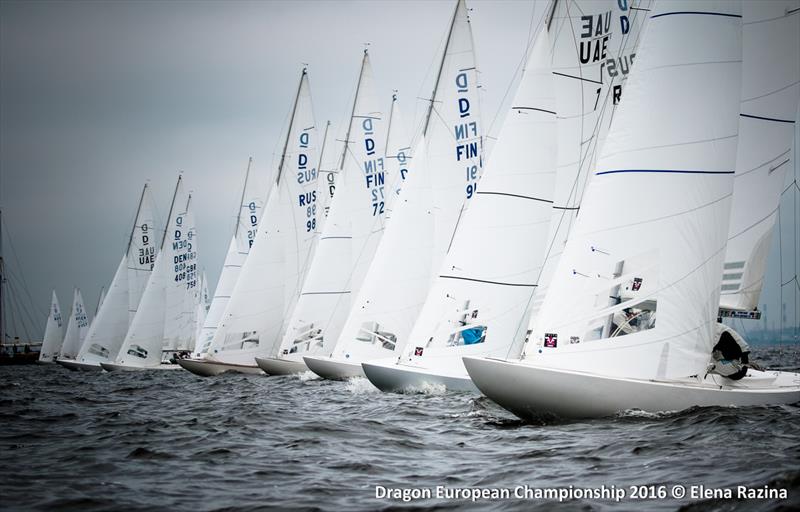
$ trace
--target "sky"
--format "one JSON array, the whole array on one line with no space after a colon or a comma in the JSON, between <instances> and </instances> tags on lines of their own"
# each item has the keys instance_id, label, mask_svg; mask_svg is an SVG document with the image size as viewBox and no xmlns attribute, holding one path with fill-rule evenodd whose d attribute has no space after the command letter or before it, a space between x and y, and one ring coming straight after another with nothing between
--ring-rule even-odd
<instances>
[{"instance_id":1,"label":"sky","mask_svg":"<svg viewBox=\"0 0 800 512\"><path fill-rule=\"evenodd\" d=\"M422 120L455 3L451 1L273 1L219 2L209 1L23 2L0 0L0 207L43 327L52 289L56 290L63 310L69 311L73 286L80 287L87 309L93 313L101 287L109 284L126 244L142 186L148 179L163 223L179 170L195 197L199 258L214 289L232 231L248 156L254 157L254 172L269 174L278 154L301 69L307 63L318 128L330 120L341 141L350 110L363 50L367 42L377 85L389 108L392 91L397 89L404 120L410 133ZM468 2L483 87L482 112L490 125L504 101L526 50L529 37L545 8L544 2L492 0Z\"/></svg>"},{"instance_id":2,"label":"sky","mask_svg":"<svg viewBox=\"0 0 800 512\"><path fill-rule=\"evenodd\" d=\"M269 174L276 163L301 68L307 63L318 128L330 120L339 140L343 140L365 42L369 49L377 85L388 106L395 89L410 134L421 122L455 4L453 0L407 1L145 1L0 1L0 208L37 311L40 337L52 289L57 291L63 311L69 311L73 286L80 287L88 310L93 313L101 287L109 284L128 239L142 185L149 180L163 224L179 170L196 201L199 259L214 289L233 228L248 156L254 158L254 172ZM527 0L472 0L468 2L482 86L481 109L491 136L499 131L530 38L539 25L546 2ZM800 200L789 192L784 199L782 237L774 237L763 300L770 314L780 311L780 284L797 269L797 231ZM784 286L789 324L798 324L797 287ZM776 313L760 326L779 325ZM783 273L777 248L783 241Z\"/></svg>"}]
</instances>

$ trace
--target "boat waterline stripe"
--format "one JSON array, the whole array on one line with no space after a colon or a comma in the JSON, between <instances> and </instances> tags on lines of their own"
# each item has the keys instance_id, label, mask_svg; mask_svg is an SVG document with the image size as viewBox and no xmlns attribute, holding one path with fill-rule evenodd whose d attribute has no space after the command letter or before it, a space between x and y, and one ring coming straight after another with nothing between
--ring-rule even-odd
<instances>
[{"instance_id":1,"label":"boat waterline stripe","mask_svg":"<svg viewBox=\"0 0 800 512\"><path fill-rule=\"evenodd\" d=\"M742 18L742 16L737 14L723 13L710 12L700 11L677 11L675 12L670 12L653 15L650 18L652 19L665 16L676 15L704 15L739 18Z\"/></svg>"},{"instance_id":2,"label":"boat waterline stripe","mask_svg":"<svg viewBox=\"0 0 800 512\"><path fill-rule=\"evenodd\" d=\"M515 106L517 107L512 107L512 110L529 110L538 111L555 115L557 114L556 112L544 109L532 107L525 107Z\"/></svg>"},{"instance_id":3,"label":"boat waterline stripe","mask_svg":"<svg viewBox=\"0 0 800 512\"><path fill-rule=\"evenodd\" d=\"M305 292L300 294L303 295L318 295L337 294L348 294L352 292L348 291L339 291L341 292L333 291L330 291L326 292Z\"/></svg>"},{"instance_id":4,"label":"boat waterline stripe","mask_svg":"<svg viewBox=\"0 0 800 512\"><path fill-rule=\"evenodd\" d=\"M483 283L503 286L522 287L537 287L537 284L513 283L509 283L478 279L446 275L439 275L440 278L448 279L461 280Z\"/></svg>"},{"instance_id":5,"label":"boat waterline stripe","mask_svg":"<svg viewBox=\"0 0 800 512\"><path fill-rule=\"evenodd\" d=\"M759 116L747 114L740 114L741 117L745 117L750 118L768 121L780 122L783 123L795 124L795 120L789 120Z\"/></svg>"},{"instance_id":6,"label":"boat waterline stripe","mask_svg":"<svg viewBox=\"0 0 800 512\"><path fill-rule=\"evenodd\" d=\"M596 176L609 174L624 173L663 173L686 174L706 174L721 175L734 174L736 171L716 171L694 170L681 170L659 169L623 169L621 170L612 170L599 172L595 174Z\"/></svg>"},{"instance_id":7,"label":"boat waterline stripe","mask_svg":"<svg viewBox=\"0 0 800 512\"><path fill-rule=\"evenodd\" d=\"M482 191L477 191L476 194L487 195L493 195L513 197L530 200L548 203L552 204L554 201L535 197L516 194L500 192Z\"/></svg>"}]
</instances>

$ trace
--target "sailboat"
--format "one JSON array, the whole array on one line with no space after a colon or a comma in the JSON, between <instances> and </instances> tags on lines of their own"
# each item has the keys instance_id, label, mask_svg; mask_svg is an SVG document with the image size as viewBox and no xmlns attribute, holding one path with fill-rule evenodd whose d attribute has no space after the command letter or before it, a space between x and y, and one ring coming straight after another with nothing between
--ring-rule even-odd
<instances>
[{"instance_id":1,"label":"sailboat","mask_svg":"<svg viewBox=\"0 0 800 512\"><path fill-rule=\"evenodd\" d=\"M152 369L178 369L178 364L164 364L163 356L191 350L196 332L195 318L199 296L199 279L197 265L197 236L192 208L192 196L184 193L182 185L182 177L178 176L164 235L149 279L142 295L141 302L114 362L100 362L101 367L108 371L122 370L133 371Z\"/></svg>"},{"instance_id":2,"label":"sailboat","mask_svg":"<svg viewBox=\"0 0 800 512\"><path fill-rule=\"evenodd\" d=\"M741 129L743 117L782 119L778 115L796 111L799 76L789 77L783 89L774 86L798 67L773 58L757 63L760 55L774 54L776 42L800 44L796 11L778 3L741 6L740 2L657 2L650 15L634 70L587 189L580 214L561 257L522 360L464 357L464 364L475 385L487 396L520 417L530 418L543 413L569 417L597 417L632 409L651 411L680 410L693 406L792 403L800 400L800 373L751 370L739 381L708 372L718 316L735 175L743 172L752 131ZM637 329L629 333L614 323L616 313L626 310L636 314ZM757 80L748 75L761 67L778 66ZM765 101L745 106L741 99L760 97Z\"/></svg>"},{"instance_id":3,"label":"sailboat","mask_svg":"<svg viewBox=\"0 0 800 512\"><path fill-rule=\"evenodd\" d=\"M257 364L269 375L282 375L307 371L303 356L326 355L330 353L350 309L351 295L357 294L382 235L387 197L386 182L390 183L393 177L387 175L385 152L385 116L379 109L368 52L364 50L363 56L335 194L310 267L299 298L275 357L256 359Z\"/></svg>"},{"instance_id":4,"label":"sailboat","mask_svg":"<svg viewBox=\"0 0 800 512\"><path fill-rule=\"evenodd\" d=\"M43 364L48 363L54 363L59 355L64 338L64 328L60 306L55 290L52 290L51 304L48 316L43 340L38 362Z\"/></svg>"},{"instance_id":5,"label":"sailboat","mask_svg":"<svg viewBox=\"0 0 800 512\"><path fill-rule=\"evenodd\" d=\"M361 317L365 312L365 303L369 305L369 299L375 292L372 266L385 259L387 250L382 248L383 240L377 249L369 270L353 303L338 339L335 343L329 356L313 356L305 355L303 359L309 369L321 377L335 380L363 376L361 361L381 356L384 346L393 346L394 341L388 338L382 338L380 334L360 332L363 322ZM388 225L394 203L398 198L412 167L412 151L410 140L401 118L397 95L393 93L387 127L385 161L386 174L388 178L385 195L386 199L384 225Z\"/></svg>"},{"instance_id":6,"label":"sailboat","mask_svg":"<svg viewBox=\"0 0 800 512\"><path fill-rule=\"evenodd\" d=\"M64 361L75 360L88 331L89 322L80 289L76 287L73 292L73 298L71 310L60 352L60 356L56 361L63 365Z\"/></svg>"},{"instance_id":7,"label":"sailboat","mask_svg":"<svg viewBox=\"0 0 800 512\"><path fill-rule=\"evenodd\" d=\"M118 355L126 334L139 305L146 284L152 272L158 250L155 241L156 233L154 213L149 185L145 184L142 189L133 224L128 240L127 246L113 277L107 293L100 304L94 320L91 324L85 339L75 360L61 361L62 365L74 370L95 371L102 371L101 362L113 362Z\"/></svg>"},{"instance_id":8,"label":"sailboat","mask_svg":"<svg viewBox=\"0 0 800 512\"><path fill-rule=\"evenodd\" d=\"M470 23L464 1L459 0L455 7L422 133L423 137L415 150L412 169L395 203L381 249L371 268L365 290L371 290L370 296L362 296L354 309L359 318L351 321L347 336L369 343L381 344L381 348L370 352L369 357L381 353L387 362L363 362L363 368L367 377L382 381L383 369L392 370L398 357L407 345L411 329L416 321L435 276L448 250L466 201L475 196L483 166L483 130L479 110L479 88Z\"/></svg>"},{"instance_id":9,"label":"sailboat","mask_svg":"<svg viewBox=\"0 0 800 512\"><path fill-rule=\"evenodd\" d=\"M464 356L503 356L520 349L526 337L530 301L541 284L546 285L546 263L556 261L553 249L566 234L571 214L579 209L581 180L585 179L584 165L592 158L594 134L602 124L603 99L612 90L613 76L603 77L608 62L618 62L612 20L617 20L616 2L554 2L532 46L515 97L475 196L467 202L446 256L400 357L391 364L368 363L370 380L383 391L401 391L435 385L457 390L477 391L460 360ZM587 19L593 27L588 47L603 49L596 52L575 41L576 34L586 33ZM638 32L639 22L630 21L628 37ZM551 51L550 32L555 38Z\"/></svg>"},{"instance_id":10,"label":"sailboat","mask_svg":"<svg viewBox=\"0 0 800 512\"><path fill-rule=\"evenodd\" d=\"M178 363L186 369L201 376L211 376L230 371L245 373L262 373L253 358L268 356L282 337L285 319L290 318L313 254L318 236L318 223L322 213L318 206L319 190L317 150L318 142L313 113L307 72L304 67L298 85L288 129L274 185L270 193L250 252L245 261L207 353L200 359L182 360Z\"/></svg>"}]
</instances>

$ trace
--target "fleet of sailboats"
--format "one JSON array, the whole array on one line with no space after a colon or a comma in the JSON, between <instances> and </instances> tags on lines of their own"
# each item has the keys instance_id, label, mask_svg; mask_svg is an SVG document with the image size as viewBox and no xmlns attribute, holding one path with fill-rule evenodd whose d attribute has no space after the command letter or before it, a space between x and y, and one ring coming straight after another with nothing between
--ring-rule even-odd
<instances>
[{"instance_id":1,"label":"fleet of sailboats","mask_svg":"<svg viewBox=\"0 0 800 512\"><path fill-rule=\"evenodd\" d=\"M247 165L234 228L213 298L199 264L192 199L179 176L163 233L156 229L149 188L144 186L126 250L91 326L77 287L65 328L54 290L39 360L77 369L117 371L183 368L203 377L230 372L283 375L312 371L324 379L366 378L382 391L401 392L435 386L482 393L521 418L550 414L572 417L604 416L628 409L678 410L693 406L788 403L800 401L800 374L749 368L736 380L717 373L712 356L719 342L718 323L722 317L757 318L767 257L787 170L794 166L792 147L800 98L800 61L773 58L778 48L800 48L800 2L553 0L530 41L515 93L490 156L486 156L478 69L466 2L457 0L423 124L412 137L405 131L396 92L387 105L376 88L368 51L364 51L347 128L336 169L323 162L334 149L328 124L319 132L314 118L308 72L302 69L277 168L269 185Z\"/></svg>"}]
</instances>

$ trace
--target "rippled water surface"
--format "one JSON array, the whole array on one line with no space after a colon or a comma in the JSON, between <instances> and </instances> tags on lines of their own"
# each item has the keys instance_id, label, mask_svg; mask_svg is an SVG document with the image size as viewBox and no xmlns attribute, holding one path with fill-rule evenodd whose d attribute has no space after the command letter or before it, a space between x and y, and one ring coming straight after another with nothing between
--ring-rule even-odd
<instances>
[{"instance_id":1,"label":"rippled water surface","mask_svg":"<svg viewBox=\"0 0 800 512\"><path fill-rule=\"evenodd\" d=\"M332 382L314 378L229 375L203 379L183 371L99 374L74 373L57 366L0 368L0 509L153 510L283 509L366 510L396 507L473 508L503 510L755 510L800 508L800 405L745 408L705 408L658 415L630 412L602 420L526 424L478 395L436 392L412 395L381 394L366 381ZM575 499L562 502L528 500L477 501L431 499L409 502L375 498L375 487L462 488L567 487L631 486L636 484L776 487L788 489L788 500L665 499L648 501ZM755 348L755 357L772 368L800 370L800 346Z\"/></svg>"}]
</instances>

